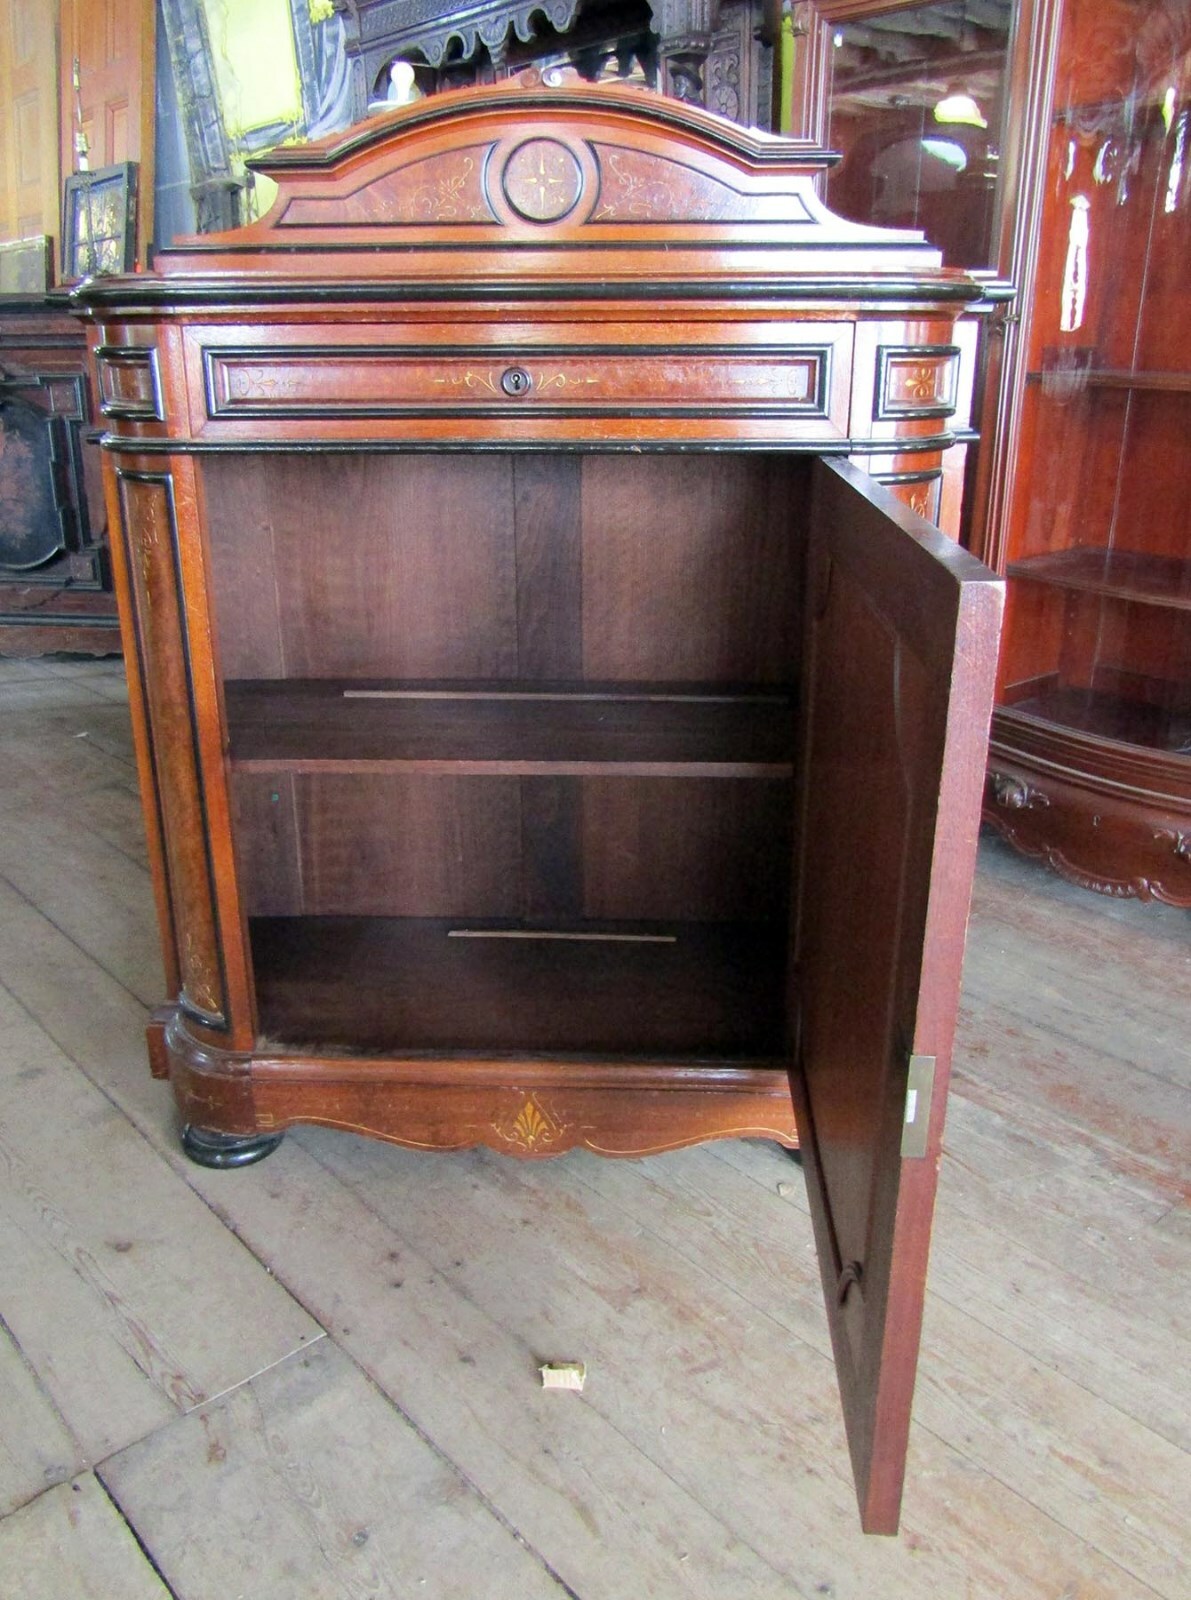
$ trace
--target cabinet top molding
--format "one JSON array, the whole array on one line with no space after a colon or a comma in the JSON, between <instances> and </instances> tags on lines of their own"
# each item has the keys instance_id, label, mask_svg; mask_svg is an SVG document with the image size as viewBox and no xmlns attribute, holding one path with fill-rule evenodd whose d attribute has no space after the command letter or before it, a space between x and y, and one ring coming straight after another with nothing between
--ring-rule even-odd
<instances>
[{"instance_id":1,"label":"cabinet top molding","mask_svg":"<svg viewBox=\"0 0 1191 1600\"><path fill-rule=\"evenodd\" d=\"M813 181L834 157L809 143L750 131L674 99L622 86L551 87L534 80L450 93L395 111L319 143L278 150L253 164L278 182L278 195L267 216L239 230L190 239L158 256L155 273L87 280L76 293L80 306L131 311L224 303L363 301L674 300L951 303L979 298L979 286L962 272L942 268L940 255L918 232L867 227L836 217L818 200Z\"/></svg>"}]
</instances>

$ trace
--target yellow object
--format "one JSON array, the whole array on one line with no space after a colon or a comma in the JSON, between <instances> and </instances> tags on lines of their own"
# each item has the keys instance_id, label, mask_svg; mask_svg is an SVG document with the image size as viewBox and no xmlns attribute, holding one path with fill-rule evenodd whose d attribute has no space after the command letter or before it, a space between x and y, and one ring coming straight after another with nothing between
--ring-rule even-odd
<instances>
[{"instance_id":1,"label":"yellow object","mask_svg":"<svg viewBox=\"0 0 1191 1600\"><path fill-rule=\"evenodd\" d=\"M795 56L795 41L793 17L788 6L784 6L781 15L779 42L779 133L787 135L792 133L793 113L793 83Z\"/></svg>"},{"instance_id":2,"label":"yellow object","mask_svg":"<svg viewBox=\"0 0 1191 1600\"><path fill-rule=\"evenodd\" d=\"M586 1363L575 1361L546 1362L539 1367L543 1388L568 1390L575 1392L583 1392L586 1378Z\"/></svg>"},{"instance_id":3,"label":"yellow object","mask_svg":"<svg viewBox=\"0 0 1191 1600\"><path fill-rule=\"evenodd\" d=\"M302 125L303 115L300 80L288 0L203 0L226 134L234 146L255 131L279 124L295 129Z\"/></svg>"}]
</instances>

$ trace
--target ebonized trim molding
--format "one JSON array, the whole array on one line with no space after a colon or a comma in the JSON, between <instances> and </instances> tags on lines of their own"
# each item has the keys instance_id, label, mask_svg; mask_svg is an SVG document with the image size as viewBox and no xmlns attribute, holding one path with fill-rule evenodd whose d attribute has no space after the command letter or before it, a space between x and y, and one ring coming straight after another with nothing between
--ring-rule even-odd
<instances>
[{"instance_id":1,"label":"ebonized trim molding","mask_svg":"<svg viewBox=\"0 0 1191 1600\"><path fill-rule=\"evenodd\" d=\"M654 279L625 282L561 282L557 278L503 285L488 278L403 282L392 279L349 281L292 279L262 282L259 276L204 282L165 278L138 282L135 278L87 279L72 295L75 309L122 313L235 307L239 320L251 322L253 307L275 305L327 305L479 302L487 306L521 303L649 302L783 302L801 305L816 301L841 314L874 303L919 306L972 301L980 298L979 286L966 279L925 282L915 277L875 279L859 274L853 276L756 279L726 278L700 282Z\"/></svg>"},{"instance_id":2,"label":"ebonized trim molding","mask_svg":"<svg viewBox=\"0 0 1191 1600\"><path fill-rule=\"evenodd\" d=\"M524 453L685 454L718 453L864 456L883 456L946 451L957 444L974 442L980 436L969 429L920 439L816 439L793 442L785 439L751 440L647 440L613 441L560 440L548 437L491 440L457 439L291 440L254 439L210 440L187 438L165 439L126 438L111 434L102 435L100 446L113 454L162 455L252 454L261 452L294 454L409 453ZM710 415L725 416L724 408L712 408ZM537 418L546 414L540 410L533 413Z\"/></svg>"}]
</instances>

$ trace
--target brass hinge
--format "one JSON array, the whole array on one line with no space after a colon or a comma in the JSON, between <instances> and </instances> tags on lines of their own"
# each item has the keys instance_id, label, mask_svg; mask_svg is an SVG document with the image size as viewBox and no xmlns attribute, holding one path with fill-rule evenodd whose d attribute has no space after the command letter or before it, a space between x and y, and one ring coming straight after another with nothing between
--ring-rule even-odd
<instances>
[{"instance_id":1,"label":"brass hinge","mask_svg":"<svg viewBox=\"0 0 1191 1600\"><path fill-rule=\"evenodd\" d=\"M934 1056L912 1054L909 1058L906 1099L901 1151L901 1157L923 1158L926 1154L936 1060Z\"/></svg>"}]
</instances>

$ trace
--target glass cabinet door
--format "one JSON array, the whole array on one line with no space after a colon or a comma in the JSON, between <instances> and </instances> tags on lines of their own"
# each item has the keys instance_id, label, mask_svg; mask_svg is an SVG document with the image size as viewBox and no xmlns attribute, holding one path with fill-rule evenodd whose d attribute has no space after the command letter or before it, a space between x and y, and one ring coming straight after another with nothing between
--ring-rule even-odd
<instances>
[{"instance_id":1,"label":"glass cabinet door","mask_svg":"<svg viewBox=\"0 0 1191 1600\"><path fill-rule=\"evenodd\" d=\"M1186 445L1191 385L1191 339L1187 279L1191 248L1188 196L1191 36L1185 7L1170 0L1070 0L1065 11L1048 151L1047 181L1029 343L1020 458L1009 540L1010 613L1002 661L1001 701L1013 715L1164 753L1191 752L1191 456Z\"/></svg>"},{"instance_id":2,"label":"glass cabinet door","mask_svg":"<svg viewBox=\"0 0 1191 1600\"><path fill-rule=\"evenodd\" d=\"M1013 9L1012 0L938 0L925 4L890 6L855 14L854 7L831 23L831 6L822 8L831 28L828 140L844 157L828 179L827 200L834 211L853 220L920 229L943 253L945 264L975 270L996 268L998 187Z\"/></svg>"}]
</instances>

